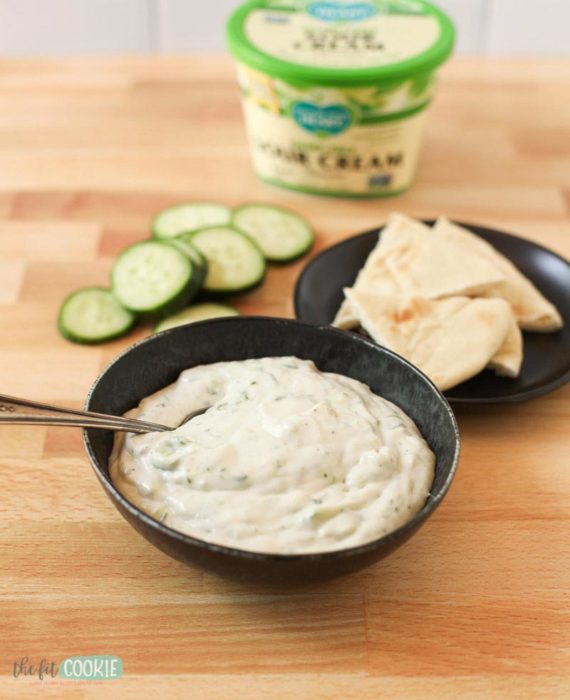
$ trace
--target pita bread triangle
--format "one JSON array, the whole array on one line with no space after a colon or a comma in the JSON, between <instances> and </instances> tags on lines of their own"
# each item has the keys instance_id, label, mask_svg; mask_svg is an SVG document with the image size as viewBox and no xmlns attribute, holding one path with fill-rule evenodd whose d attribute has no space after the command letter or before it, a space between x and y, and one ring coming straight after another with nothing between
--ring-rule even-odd
<instances>
[{"instance_id":1,"label":"pita bread triangle","mask_svg":"<svg viewBox=\"0 0 570 700\"><path fill-rule=\"evenodd\" d=\"M504 342L498 352L494 355L489 364L489 368L493 370L500 376L515 378L519 376L523 358L523 339L521 331L515 317L511 311L511 318L510 327Z\"/></svg>"},{"instance_id":2,"label":"pita bread triangle","mask_svg":"<svg viewBox=\"0 0 570 700\"><path fill-rule=\"evenodd\" d=\"M515 316L520 326L525 330L539 332L550 332L560 329L563 324L562 318L556 309L522 273L505 257L492 246L478 236L444 218L439 218L432 231L433 235L442 241L462 245L465 254L475 253L483 257L504 275L504 280L490 289L483 291L483 296L494 298L503 298L511 304Z\"/></svg>"},{"instance_id":3,"label":"pita bread triangle","mask_svg":"<svg viewBox=\"0 0 570 700\"><path fill-rule=\"evenodd\" d=\"M376 342L393 350L407 359L430 377L442 391L452 387L477 374L485 368L503 345L511 326L512 312L508 303L500 299L474 299L458 296L440 300L379 294L355 289L346 289L345 294L357 314L362 326Z\"/></svg>"},{"instance_id":4,"label":"pita bread triangle","mask_svg":"<svg viewBox=\"0 0 570 700\"><path fill-rule=\"evenodd\" d=\"M417 296L433 299L451 296L475 296L491 290L504 280L504 275L491 263L477 252L465 256L465 247L462 243L433 237L431 228L422 223L399 214L392 214L377 244L367 259L352 288L387 294L396 294L408 296ZM352 328L358 325L357 315L345 299L332 324L344 328Z\"/></svg>"}]
</instances>

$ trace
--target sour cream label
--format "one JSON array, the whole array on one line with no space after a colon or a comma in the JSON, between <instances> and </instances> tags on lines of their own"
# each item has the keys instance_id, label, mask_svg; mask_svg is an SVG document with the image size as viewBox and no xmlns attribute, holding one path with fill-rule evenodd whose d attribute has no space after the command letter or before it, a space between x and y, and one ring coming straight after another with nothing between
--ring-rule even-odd
<instances>
[{"instance_id":1,"label":"sour cream label","mask_svg":"<svg viewBox=\"0 0 570 700\"><path fill-rule=\"evenodd\" d=\"M249 15L245 25L246 36L254 46L270 56L289 62L324 68L371 68L407 60L427 51L439 39L439 26L435 17L413 14L387 14L379 12L375 6L369 3L350 3L329 2L309 4L305 12L296 13L265 10L254 11Z\"/></svg>"},{"instance_id":2,"label":"sour cream label","mask_svg":"<svg viewBox=\"0 0 570 700\"><path fill-rule=\"evenodd\" d=\"M319 372L312 362L287 357L212 364L184 371L176 383L146 399L129 416L176 426L192 411L209 405L208 411L171 432L142 435L117 435L109 470L114 483L131 502L169 527L211 542L252 551L284 553L327 551L359 545L377 539L404 524L423 507L434 477L435 457L412 421L396 406L372 393L367 386L344 376Z\"/></svg>"},{"instance_id":3,"label":"sour cream label","mask_svg":"<svg viewBox=\"0 0 570 700\"><path fill-rule=\"evenodd\" d=\"M451 53L455 33L452 24L442 12L424 0L259 0L236 9L228 24L228 40L231 52L236 57L253 167L258 177L270 183L302 191L337 196L375 197L400 193L412 184L419 158L426 110L434 93L435 71Z\"/></svg>"},{"instance_id":4,"label":"sour cream label","mask_svg":"<svg viewBox=\"0 0 570 700\"><path fill-rule=\"evenodd\" d=\"M275 184L287 184L297 189L316 190L338 195L358 195L364 193L394 193L405 190L412 183L417 167L424 131L425 111L415 112L405 118L362 124L362 111L356 106L348 107L345 94L339 94L335 102L310 101L320 99L320 95L308 93L304 99L292 101L287 116L267 109L254 99L244 100L244 113L249 135L249 148L254 169L258 176ZM241 80L250 84L257 79L250 73ZM391 95L396 102L398 95Z\"/></svg>"}]
</instances>

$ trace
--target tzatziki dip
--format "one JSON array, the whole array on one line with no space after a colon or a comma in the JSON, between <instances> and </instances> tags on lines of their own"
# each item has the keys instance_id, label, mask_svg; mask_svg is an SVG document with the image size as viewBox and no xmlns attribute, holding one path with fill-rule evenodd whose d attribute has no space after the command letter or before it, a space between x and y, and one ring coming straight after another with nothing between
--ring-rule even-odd
<instances>
[{"instance_id":1,"label":"tzatziki dip","mask_svg":"<svg viewBox=\"0 0 570 700\"><path fill-rule=\"evenodd\" d=\"M131 503L173 529L206 541L250 551L285 554L330 551L361 545L382 537L407 522L423 507L434 479L435 457L412 420L394 404L374 394L367 385L342 375L320 372L313 362L290 357L276 357L202 365L184 371L175 383L145 399L126 416L176 427L172 432L117 435L110 461L110 474L115 486ZM191 412L209 406L206 412L180 425Z\"/></svg>"}]
</instances>

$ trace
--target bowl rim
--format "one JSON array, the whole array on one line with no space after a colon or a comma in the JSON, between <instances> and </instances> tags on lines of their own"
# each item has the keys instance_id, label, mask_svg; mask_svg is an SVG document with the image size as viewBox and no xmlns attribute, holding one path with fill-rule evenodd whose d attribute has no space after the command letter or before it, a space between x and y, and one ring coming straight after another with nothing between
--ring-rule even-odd
<instances>
[{"instance_id":1,"label":"bowl rim","mask_svg":"<svg viewBox=\"0 0 570 700\"><path fill-rule=\"evenodd\" d=\"M369 347L375 352L387 355L395 361L406 365L422 381L428 385L445 411L453 429L454 451L452 463L445 481L434 496L430 492L423 507L413 518L389 533L364 544L342 549L305 553L277 553L253 551L210 542L176 530L160 522L134 505L120 492L94 454L87 429L83 429L83 445L96 476L110 497L133 517L162 535L187 545L237 558L261 561L286 562L296 561L317 562L332 559L342 559L365 554L374 551L382 545L390 545L418 527L438 508L449 489L456 473L461 449L461 441L457 420L448 401L431 380L410 362L391 350L361 336L329 326L313 324L297 320L266 316L216 318L187 325L204 328L214 325L235 325L239 323L272 324L310 328L318 334L322 332L345 339L350 338L352 342ZM116 356L99 374L92 384L86 397L84 409L89 410L90 401L100 382L116 364L132 352L162 336L175 334L184 326L171 328L136 341Z\"/></svg>"}]
</instances>

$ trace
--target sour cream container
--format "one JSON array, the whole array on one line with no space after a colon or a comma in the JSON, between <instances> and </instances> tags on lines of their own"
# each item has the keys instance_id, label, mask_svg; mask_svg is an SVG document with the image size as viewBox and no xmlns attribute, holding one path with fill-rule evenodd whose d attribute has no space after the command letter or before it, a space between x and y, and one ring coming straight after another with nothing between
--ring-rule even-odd
<instances>
[{"instance_id":1,"label":"sour cream container","mask_svg":"<svg viewBox=\"0 0 570 700\"><path fill-rule=\"evenodd\" d=\"M454 41L454 26L445 14L425 0L250 0L235 11L227 23L227 43L238 65L238 75L253 167L259 178L272 184L306 192L343 197L378 197L402 193L412 184L419 160L427 108L434 94L436 69L451 55Z\"/></svg>"}]
</instances>

